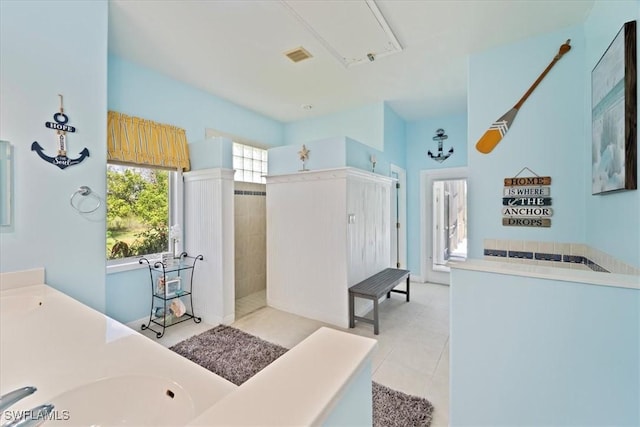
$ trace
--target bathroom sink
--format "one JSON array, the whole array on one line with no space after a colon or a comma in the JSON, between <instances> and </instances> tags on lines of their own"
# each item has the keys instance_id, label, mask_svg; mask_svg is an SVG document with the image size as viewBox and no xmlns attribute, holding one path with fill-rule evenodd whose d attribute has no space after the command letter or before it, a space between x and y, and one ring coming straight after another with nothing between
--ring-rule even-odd
<instances>
[{"instance_id":1,"label":"bathroom sink","mask_svg":"<svg viewBox=\"0 0 640 427\"><path fill-rule=\"evenodd\" d=\"M166 425L175 426L187 424L196 415L193 402L188 392L175 382L167 378L142 375L128 375L106 378L74 388L61 394L47 402L55 406L54 412L56 416L44 425L115 426L153 426Z\"/></svg>"},{"instance_id":2,"label":"bathroom sink","mask_svg":"<svg viewBox=\"0 0 640 427\"><path fill-rule=\"evenodd\" d=\"M44 297L37 295L11 295L7 296L0 297L0 317L27 313L43 306L44 304Z\"/></svg>"}]
</instances>

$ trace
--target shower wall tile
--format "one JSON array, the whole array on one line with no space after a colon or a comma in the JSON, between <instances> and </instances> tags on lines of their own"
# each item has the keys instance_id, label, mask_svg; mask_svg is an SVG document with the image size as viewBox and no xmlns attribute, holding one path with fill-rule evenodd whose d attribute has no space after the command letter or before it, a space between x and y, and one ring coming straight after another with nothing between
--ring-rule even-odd
<instances>
[{"instance_id":1,"label":"shower wall tile","mask_svg":"<svg viewBox=\"0 0 640 427\"><path fill-rule=\"evenodd\" d=\"M570 244L566 243L562 243L554 242L554 249L553 253L560 254L570 254Z\"/></svg>"},{"instance_id":2,"label":"shower wall tile","mask_svg":"<svg viewBox=\"0 0 640 427\"><path fill-rule=\"evenodd\" d=\"M497 244L495 239L484 239L483 244L484 242L484 249L497 249Z\"/></svg>"},{"instance_id":3,"label":"shower wall tile","mask_svg":"<svg viewBox=\"0 0 640 427\"><path fill-rule=\"evenodd\" d=\"M234 206L236 218L235 222L236 254L235 263L236 279L236 300L266 288L266 186L262 184L235 182Z\"/></svg>"},{"instance_id":4,"label":"shower wall tile","mask_svg":"<svg viewBox=\"0 0 640 427\"><path fill-rule=\"evenodd\" d=\"M510 240L512 241L508 241L508 248L509 252L523 252L524 250L524 241L518 240Z\"/></svg>"},{"instance_id":5,"label":"shower wall tile","mask_svg":"<svg viewBox=\"0 0 640 427\"><path fill-rule=\"evenodd\" d=\"M496 240L496 247L492 249L495 249L508 251L509 247L509 241L507 240Z\"/></svg>"},{"instance_id":6,"label":"shower wall tile","mask_svg":"<svg viewBox=\"0 0 640 427\"><path fill-rule=\"evenodd\" d=\"M534 253L539 251L539 242L535 241L524 241L523 247L523 251L527 252L531 252Z\"/></svg>"},{"instance_id":7,"label":"shower wall tile","mask_svg":"<svg viewBox=\"0 0 640 427\"><path fill-rule=\"evenodd\" d=\"M572 255L585 256L586 254L586 249L587 245L583 244L577 244L571 243L570 246L570 254Z\"/></svg>"},{"instance_id":8,"label":"shower wall tile","mask_svg":"<svg viewBox=\"0 0 640 427\"><path fill-rule=\"evenodd\" d=\"M554 243L552 242L538 242L538 252L546 254L554 254Z\"/></svg>"}]
</instances>

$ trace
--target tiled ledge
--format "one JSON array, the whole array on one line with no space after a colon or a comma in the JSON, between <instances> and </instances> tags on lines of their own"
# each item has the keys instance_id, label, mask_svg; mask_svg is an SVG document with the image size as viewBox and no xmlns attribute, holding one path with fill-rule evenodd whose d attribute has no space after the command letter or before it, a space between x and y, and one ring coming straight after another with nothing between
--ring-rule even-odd
<instances>
[{"instance_id":1,"label":"tiled ledge","mask_svg":"<svg viewBox=\"0 0 640 427\"><path fill-rule=\"evenodd\" d=\"M577 284L581 284L634 289L640 290L640 276L636 275L622 274L598 274L591 271L584 265L584 272L577 269L556 268L555 264L565 264L563 263L557 263L542 265L537 265L525 262L508 262L503 258L494 258L491 261L468 258L465 262L449 262L452 271L457 270L467 270L488 273L502 274L515 276L530 277L567 282L573 282Z\"/></svg>"},{"instance_id":2,"label":"tiled ledge","mask_svg":"<svg viewBox=\"0 0 640 427\"><path fill-rule=\"evenodd\" d=\"M484 239L484 259L489 260L547 266L580 270L591 270L599 272L608 272L622 274L640 275L640 269L624 263L603 252L583 244L548 242L504 240Z\"/></svg>"}]
</instances>

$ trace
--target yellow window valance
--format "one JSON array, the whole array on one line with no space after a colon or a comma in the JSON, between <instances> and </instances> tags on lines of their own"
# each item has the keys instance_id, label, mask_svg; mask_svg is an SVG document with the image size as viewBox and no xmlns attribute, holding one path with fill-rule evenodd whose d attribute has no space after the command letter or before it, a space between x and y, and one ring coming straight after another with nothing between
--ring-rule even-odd
<instances>
[{"instance_id":1,"label":"yellow window valance","mask_svg":"<svg viewBox=\"0 0 640 427\"><path fill-rule=\"evenodd\" d=\"M123 114L113 111L108 111L107 160L120 163L153 166L176 169L181 169L186 171L190 170L189 155L185 130L177 127Z\"/></svg>"}]
</instances>

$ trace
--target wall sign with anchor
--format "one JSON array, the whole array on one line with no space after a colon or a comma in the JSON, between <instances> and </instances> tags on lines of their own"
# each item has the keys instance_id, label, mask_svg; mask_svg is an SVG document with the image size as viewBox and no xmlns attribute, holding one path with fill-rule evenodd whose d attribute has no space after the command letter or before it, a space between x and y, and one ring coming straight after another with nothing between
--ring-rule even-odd
<instances>
[{"instance_id":1,"label":"wall sign with anchor","mask_svg":"<svg viewBox=\"0 0 640 427\"><path fill-rule=\"evenodd\" d=\"M48 128L56 131L58 154L54 157L47 156L44 152L44 150L36 140L31 144L31 150L36 152L42 159L63 169L81 163L87 157L89 157L89 150L85 147L80 153L79 157L72 159L67 156L66 137L67 132L76 133L76 128L67 124L70 118L64 113L63 104L63 96L59 93L60 101L60 111L53 115L54 122L46 122L45 125Z\"/></svg>"}]
</instances>

